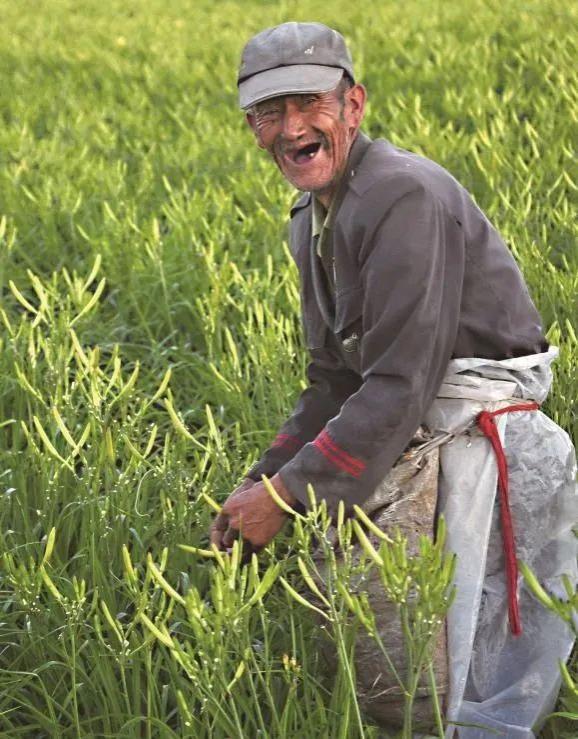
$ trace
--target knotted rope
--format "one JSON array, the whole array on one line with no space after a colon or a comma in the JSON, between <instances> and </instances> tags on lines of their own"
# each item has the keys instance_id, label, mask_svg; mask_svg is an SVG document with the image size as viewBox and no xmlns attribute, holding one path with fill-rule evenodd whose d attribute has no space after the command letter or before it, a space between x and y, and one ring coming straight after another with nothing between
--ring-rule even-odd
<instances>
[{"instance_id":1,"label":"knotted rope","mask_svg":"<svg viewBox=\"0 0 578 739\"><path fill-rule=\"evenodd\" d=\"M521 635L522 629L517 590L518 570L514 531L509 500L509 482L507 462L505 454L494 418L505 413L538 410L539 404L534 402L524 404L508 406L492 412L482 411L477 417L476 422L480 430L489 440L495 453L498 470L498 488L500 496L500 510L507 585L509 618L511 632L515 636Z\"/></svg>"}]
</instances>

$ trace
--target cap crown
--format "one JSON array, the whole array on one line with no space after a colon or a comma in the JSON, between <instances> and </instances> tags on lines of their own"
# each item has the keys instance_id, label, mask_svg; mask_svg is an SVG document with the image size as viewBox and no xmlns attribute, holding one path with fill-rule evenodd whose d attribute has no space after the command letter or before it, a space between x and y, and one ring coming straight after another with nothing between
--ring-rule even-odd
<instances>
[{"instance_id":1,"label":"cap crown","mask_svg":"<svg viewBox=\"0 0 578 739\"><path fill-rule=\"evenodd\" d=\"M319 65L342 68L354 79L352 60L342 35L336 31L320 23L308 23L289 22L264 30L249 40L243 51L238 78L239 83L256 74L279 67L295 65Z\"/></svg>"}]
</instances>

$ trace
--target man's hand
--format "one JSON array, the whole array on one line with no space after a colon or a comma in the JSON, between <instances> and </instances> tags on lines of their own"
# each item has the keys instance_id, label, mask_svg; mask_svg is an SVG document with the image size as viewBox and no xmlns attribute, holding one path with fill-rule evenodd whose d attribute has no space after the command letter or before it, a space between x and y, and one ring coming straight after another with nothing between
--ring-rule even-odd
<instances>
[{"instance_id":1,"label":"man's hand","mask_svg":"<svg viewBox=\"0 0 578 739\"><path fill-rule=\"evenodd\" d=\"M253 551L257 551L266 546L283 527L288 514L277 505L262 483L247 480L231 494L225 503L220 514L216 518L211 528L211 540L221 551L231 547L234 541L240 534L245 542L249 544ZM279 475L275 475L270 481L282 499L290 505L296 503L295 499L285 487Z\"/></svg>"},{"instance_id":2,"label":"man's hand","mask_svg":"<svg viewBox=\"0 0 578 739\"><path fill-rule=\"evenodd\" d=\"M223 537L228 528L228 516L221 511L215 518L210 529L210 538L211 544L215 544L220 551L226 548L223 545ZM255 480L247 477L242 481L240 485L235 488L227 500L227 502L241 493L257 484Z\"/></svg>"}]
</instances>

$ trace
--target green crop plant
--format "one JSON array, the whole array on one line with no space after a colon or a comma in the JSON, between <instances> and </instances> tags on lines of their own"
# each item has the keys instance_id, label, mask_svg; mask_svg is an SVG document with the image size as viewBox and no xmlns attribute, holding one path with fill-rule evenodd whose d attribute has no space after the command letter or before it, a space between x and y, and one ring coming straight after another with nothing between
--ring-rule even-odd
<instances>
[{"instance_id":1,"label":"green crop plant","mask_svg":"<svg viewBox=\"0 0 578 739\"><path fill-rule=\"evenodd\" d=\"M334 737L373 736L373 730L364 722L357 702L353 658L358 621L370 629L381 649L388 652L372 625L372 614L359 583L377 563L387 594L399 601L408 653L408 674L398 678L407 702L404 736L412 737L411 707L419 676L431 664L431 647L449 605L453 569L450 558L443 554L444 537L442 527L435 545L424 536L418 556L406 557L404 541L399 536L382 544L379 554L364 542L365 558L353 561L352 531L359 528L358 521L341 521L337 529L342 555L339 559L327 535L331 523L324 506L316 507L314 496L308 516L295 515L292 536L279 547L270 547L265 556L267 564L260 563L255 553L244 567L241 545L235 542L230 553L179 545L182 550L206 561L211 570L210 586L203 591L193 585L181 593L166 579L167 549L157 565L149 553L144 567L135 567L127 549L123 549L126 586L134 598L130 625L126 629L110 614L104 602L100 605L105 618L97 630L101 640L105 629L118 649L126 647L129 633L135 628L147 643L156 643L172 663L167 689L176 701L178 735L191 737L306 736L313 720L319 734ZM338 670L329 694L327 685L322 686L323 672L307 648L308 641L318 642L320 626L338 656ZM422 595L409 604L409 593L413 588ZM402 577L403 593L391 586ZM320 552L326 565L321 573L318 565ZM315 680L310 671L313 664L319 672ZM439 731L443 735L442 720L438 709Z\"/></svg>"},{"instance_id":2,"label":"green crop plant","mask_svg":"<svg viewBox=\"0 0 578 739\"><path fill-rule=\"evenodd\" d=\"M562 582L565 592L564 596L547 593L533 572L524 562L520 562L520 569L527 585L531 592L544 607L563 620L574 635L578 635L578 594L567 575L562 575ZM562 710L557 711L551 715L551 718L559 718L574 722L578 722L578 680L571 674L572 666L568 667L565 663L560 662L560 669L565 689L561 699Z\"/></svg>"},{"instance_id":3,"label":"green crop plant","mask_svg":"<svg viewBox=\"0 0 578 739\"><path fill-rule=\"evenodd\" d=\"M241 553L206 558L210 517L274 436L303 386L307 359L299 319L299 286L287 243L287 213L295 195L255 144L237 107L235 74L243 42L262 27L288 20L320 20L343 31L370 97L365 131L441 162L470 190L505 238L521 266L552 343L561 347L546 411L576 439L578 261L575 212L577 91L576 6L559 0L374 3L253 0L221 3L149 0L47 0L41 3L0 1L3 35L0 61L0 735L10 737L91 737L260 736L299 737L378 736L355 699L353 650L356 635L367 634L372 620L361 590L350 608L346 585L380 563L344 564L329 584L316 575L309 536L322 519L295 520L287 534L244 567ZM323 636L338 647L338 669L328 677L317 644ZM548 736L575 737L576 723L560 717L549 722ZM558 712L578 715L568 686ZM569 664L569 680L577 682L575 660ZM330 605L311 591L308 578Z\"/></svg>"}]
</instances>

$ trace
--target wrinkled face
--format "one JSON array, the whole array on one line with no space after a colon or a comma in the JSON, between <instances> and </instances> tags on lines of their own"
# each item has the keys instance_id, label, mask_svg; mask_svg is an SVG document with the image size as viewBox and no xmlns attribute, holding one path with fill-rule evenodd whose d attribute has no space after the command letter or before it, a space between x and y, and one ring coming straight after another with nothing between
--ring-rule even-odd
<instances>
[{"instance_id":1,"label":"wrinkled face","mask_svg":"<svg viewBox=\"0 0 578 739\"><path fill-rule=\"evenodd\" d=\"M365 90L361 85L356 85L342 93L339 88L329 92L310 94L280 96L260 103L247 115L247 119L255 134L259 146L268 151L287 180L300 190L314 192L319 196L330 195L344 168L351 144L363 117Z\"/></svg>"}]
</instances>

